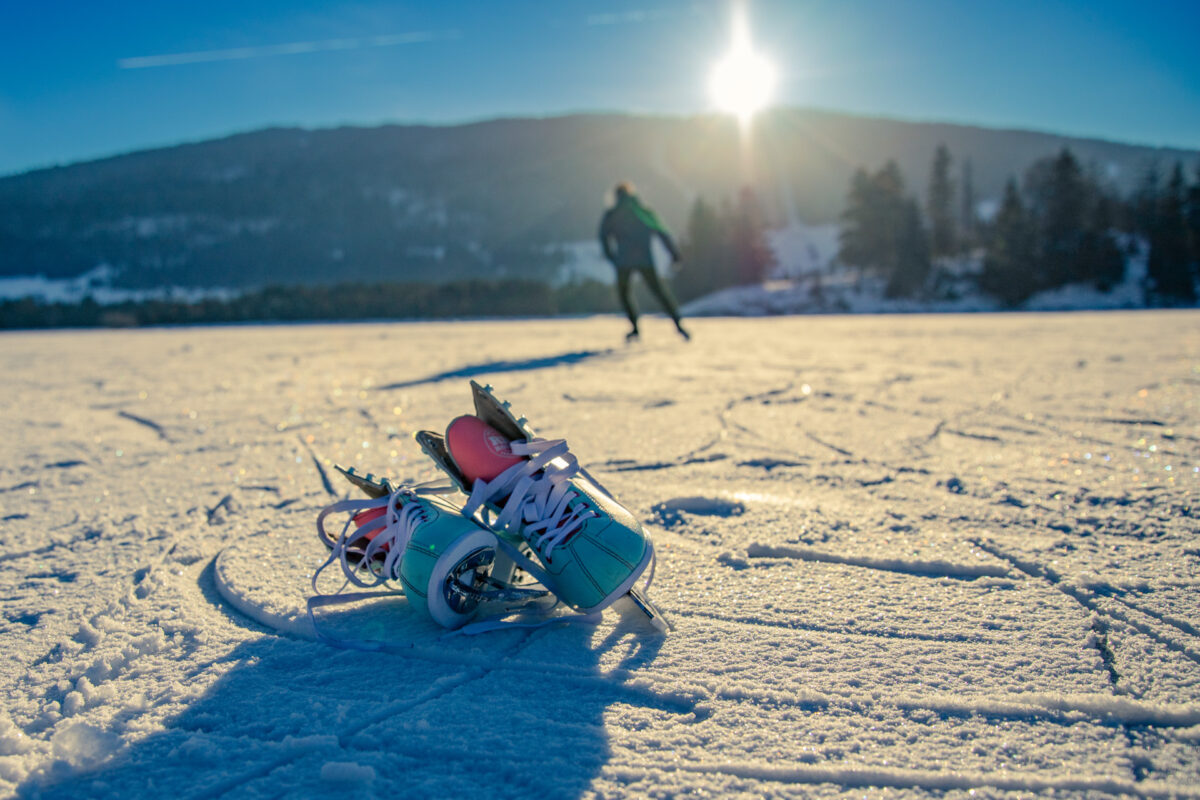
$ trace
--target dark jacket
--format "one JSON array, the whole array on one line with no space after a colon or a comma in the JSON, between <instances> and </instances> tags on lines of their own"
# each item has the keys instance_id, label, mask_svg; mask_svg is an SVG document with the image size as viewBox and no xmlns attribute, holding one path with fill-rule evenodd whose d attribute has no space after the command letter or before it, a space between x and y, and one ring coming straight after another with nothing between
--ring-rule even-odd
<instances>
[{"instance_id":1,"label":"dark jacket","mask_svg":"<svg viewBox=\"0 0 1200 800\"><path fill-rule=\"evenodd\" d=\"M631 195L622 198L604 214L600 225L599 236L605 257L619 270L654 266L651 250L652 237L657 234L675 262L681 258L671 237L654 213L640 203L636 197Z\"/></svg>"}]
</instances>

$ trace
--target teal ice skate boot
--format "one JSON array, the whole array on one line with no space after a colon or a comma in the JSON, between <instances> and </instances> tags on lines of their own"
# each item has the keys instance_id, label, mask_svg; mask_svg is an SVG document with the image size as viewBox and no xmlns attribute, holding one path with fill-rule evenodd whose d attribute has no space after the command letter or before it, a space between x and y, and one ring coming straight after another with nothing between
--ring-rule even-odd
<instances>
[{"instance_id":1,"label":"teal ice skate boot","mask_svg":"<svg viewBox=\"0 0 1200 800\"><path fill-rule=\"evenodd\" d=\"M471 381L476 414L460 417L451 422L444 437L428 430L415 434L421 447L469 497L463 514L476 515L497 535L500 548L565 603L585 615L594 614L627 596L643 618L664 632L671 626L644 594L653 575L654 545L639 522L580 466L564 440L537 439L524 418L516 418L490 389ZM514 543L518 536L536 555L539 564L533 564Z\"/></svg>"},{"instance_id":2,"label":"teal ice skate boot","mask_svg":"<svg viewBox=\"0 0 1200 800\"><path fill-rule=\"evenodd\" d=\"M353 468L336 468L352 483L364 491L371 499L339 502L324 509L317 519L318 536L330 549L330 556L313 577L314 590L321 571L338 561L349 583L369 589L397 579L413 608L444 627L455 630L471 620L492 601L511 603L545 595L543 590L515 587L492 576L498 559L502 570L512 574L511 562L497 550L497 536L460 511L458 507L435 494L455 491L451 486L433 490L427 487L395 487L386 479L376 481L372 475L361 476ZM340 511L352 514L338 538L325 531L325 518Z\"/></svg>"}]
</instances>

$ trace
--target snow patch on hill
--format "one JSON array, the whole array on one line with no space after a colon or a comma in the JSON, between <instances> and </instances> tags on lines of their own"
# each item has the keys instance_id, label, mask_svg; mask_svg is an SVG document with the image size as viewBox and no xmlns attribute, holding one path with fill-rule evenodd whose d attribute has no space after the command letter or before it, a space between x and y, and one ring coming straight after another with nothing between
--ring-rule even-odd
<instances>
[{"instance_id":1,"label":"snow patch on hill","mask_svg":"<svg viewBox=\"0 0 1200 800\"><path fill-rule=\"evenodd\" d=\"M169 286L150 289L125 289L112 286L117 270L109 264L100 264L91 270L73 278L49 278L43 275L0 277L0 300L11 300L29 298L45 303L75 304L89 298L101 305L152 300L165 300L193 302L208 298L230 299L240 294L231 289Z\"/></svg>"},{"instance_id":2,"label":"snow patch on hill","mask_svg":"<svg viewBox=\"0 0 1200 800\"><path fill-rule=\"evenodd\" d=\"M812 225L796 222L768 233L768 242L776 256L778 263L774 277L783 279L794 278L830 269L837 255L840 226L834 224Z\"/></svg>"},{"instance_id":3,"label":"snow patch on hill","mask_svg":"<svg viewBox=\"0 0 1200 800\"><path fill-rule=\"evenodd\" d=\"M769 240L778 260L775 277L761 285L730 287L685 304L683 311L688 316L758 316L824 313L906 313L999 311L1004 308L996 299L978 291L976 278L982 269L982 252L962 258L941 260L934 266L936 287L929 298L889 298L885 296L886 280L837 265L838 229L837 225L809 226L798 223L770 233ZM1145 308L1148 249L1143 241L1122 237L1121 246L1129 253L1123 280L1107 292L1089 284L1073 284L1035 294L1018 309L1033 311L1062 311Z\"/></svg>"}]
</instances>

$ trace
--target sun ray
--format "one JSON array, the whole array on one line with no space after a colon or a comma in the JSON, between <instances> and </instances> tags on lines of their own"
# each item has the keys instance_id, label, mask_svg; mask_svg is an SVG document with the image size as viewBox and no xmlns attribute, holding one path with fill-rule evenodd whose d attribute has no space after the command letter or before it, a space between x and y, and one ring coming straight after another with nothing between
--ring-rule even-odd
<instances>
[{"instance_id":1,"label":"sun ray","mask_svg":"<svg viewBox=\"0 0 1200 800\"><path fill-rule=\"evenodd\" d=\"M713 101L720 110L735 115L743 126L747 125L754 114L767 106L773 95L776 79L775 69L769 60L755 51L752 44L744 5L738 3L734 8L732 27L732 43L730 51L715 65L710 76L709 90Z\"/></svg>"}]
</instances>

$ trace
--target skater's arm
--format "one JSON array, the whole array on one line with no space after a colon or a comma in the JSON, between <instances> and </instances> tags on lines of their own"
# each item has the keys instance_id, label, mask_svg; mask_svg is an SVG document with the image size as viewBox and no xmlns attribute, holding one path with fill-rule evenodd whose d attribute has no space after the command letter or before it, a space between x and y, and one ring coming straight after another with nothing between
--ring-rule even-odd
<instances>
[{"instance_id":1,"label":"skater's arm","mask_svg":"<svg viewBox=\"0 0 1200 800\"><path fill-rule=\"evenodd\" d=\"M672 238L666 230L660 228L655 231L670 255L673 263L681 262L681 255Z\"/></svg>"},{"instance_id":2,"label":"skater's arm","mask_svg":"<svg viewBox=\"0 0 1200 800\"><path fill-rule=\"evenodd\" d=\"M599 238L605 258L610 262L615 263L616 255L612 244L611 229L611 217L609 213L605 213L602 219L599 231Z\"/></svg>"}]
</instances>

